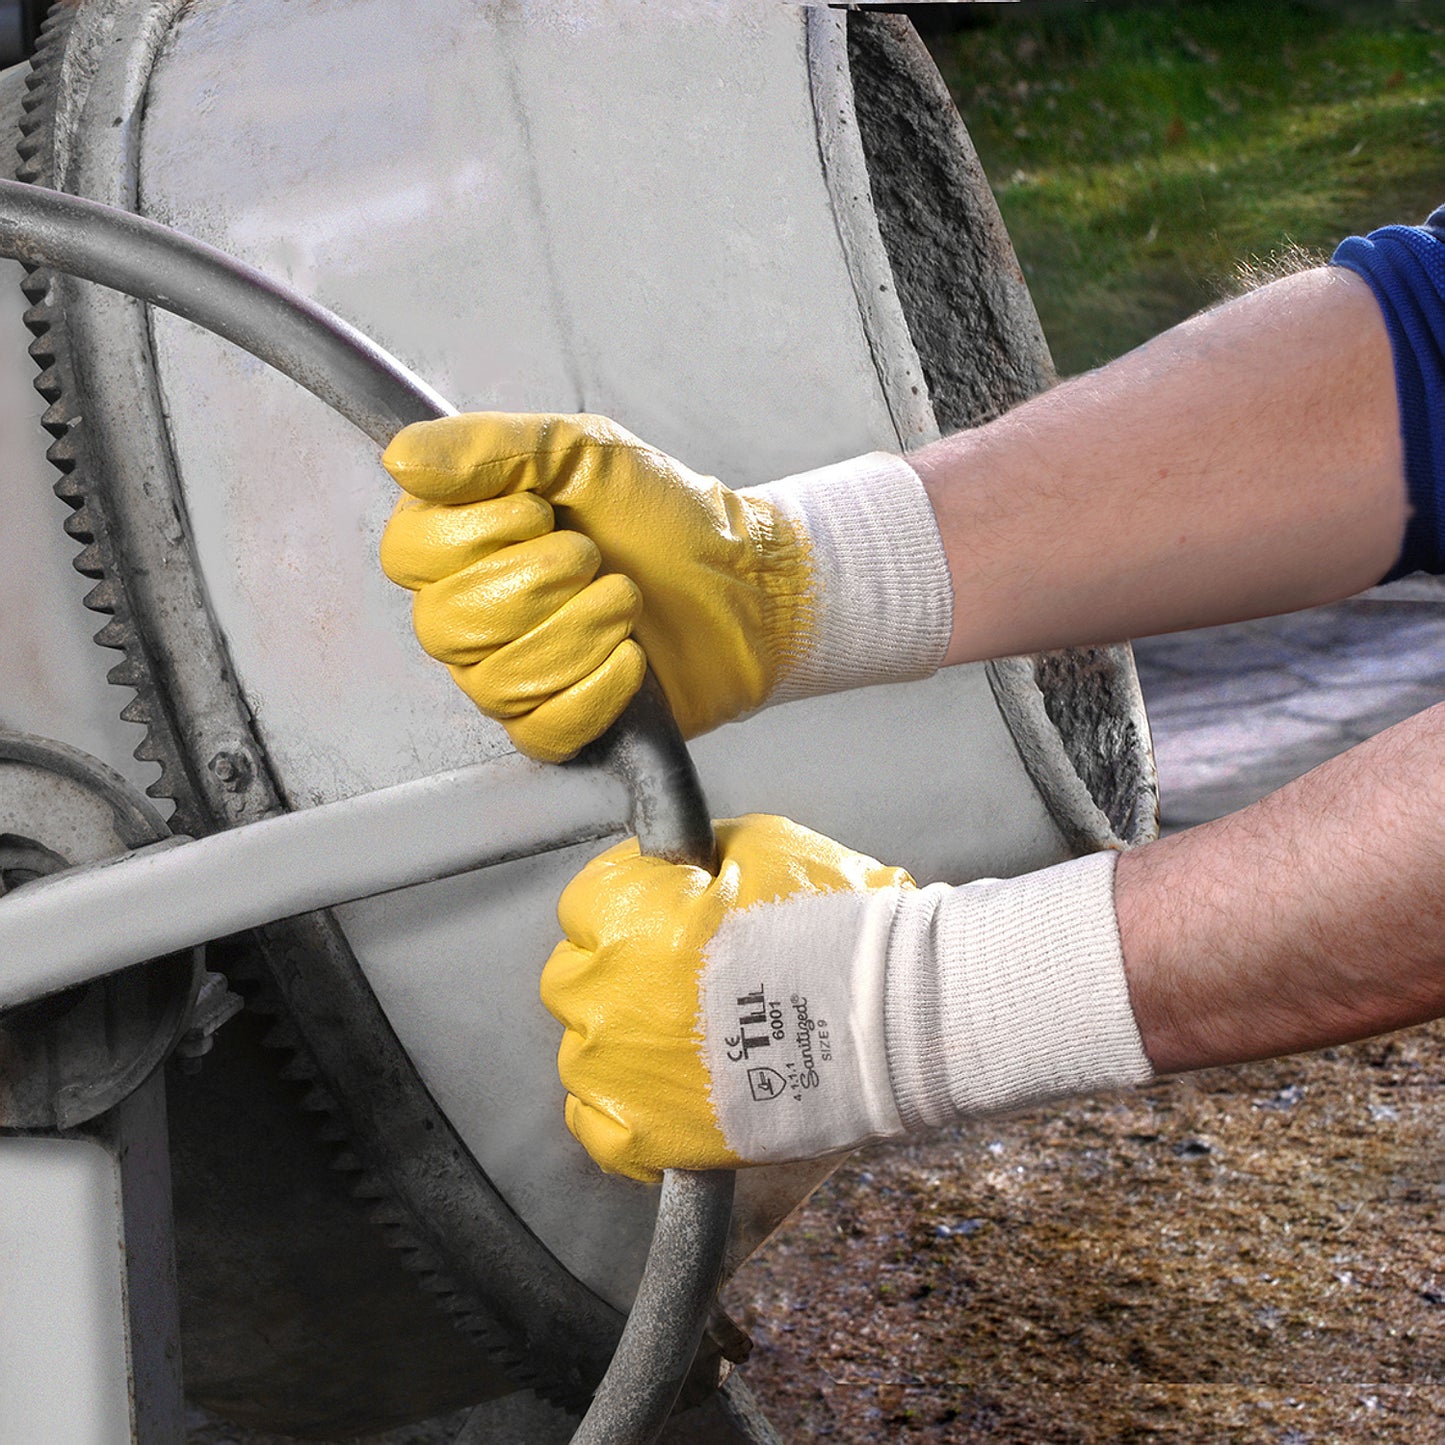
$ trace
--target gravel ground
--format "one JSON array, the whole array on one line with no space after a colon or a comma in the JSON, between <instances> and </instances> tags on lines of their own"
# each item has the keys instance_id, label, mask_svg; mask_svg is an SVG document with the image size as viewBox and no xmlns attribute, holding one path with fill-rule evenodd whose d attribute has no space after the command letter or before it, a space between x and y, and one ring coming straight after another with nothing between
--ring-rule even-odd
<instances>
[{"instance_id":1,"label":"gravel ground","mask_svg":"<svg viewBox=\"0 0 1445 1445\"><path fill-rule=\"evenodd\" d=\"M1171 1081L1137 1093L979 1122L923 1144L878 1147L849 1161L729 1289L729 1305L756 1335L747 1376L786 1439L867 1442L909 1439L1017 1445L1230 1441L1278 1445L1445 1441L1445 1159L1437 1111L1445 1101L1445 1027L1439 1024L1347 1049ZM1136 649L1159 757L1165 828L1185 827L1244 805L1361 739L1445 697L1445 606L1378 600L1141 643Z\"/></svg>"},{"instance_id":2,"label":"gravel ground","mask_svg":"<svg viewBox=\"0 0 1445 1445\"><path fill-rule=\"evenodd\" d=\"M1238 1442L1433 1441L1445 1439L1445 1293L1438 1110L1445 1098L1445 1033L1436 1026L1374 1043L1265 1066L1202 1074L1135 1094L974 1124L924 1144L876 1148L851 1160L812 1200L794 1226L730 1285L728 1303L758 1342L746 1374L785 1439L866 1442L908 1439L1023 1445L1027 1442Z\"/></svg>"}]
</instances>

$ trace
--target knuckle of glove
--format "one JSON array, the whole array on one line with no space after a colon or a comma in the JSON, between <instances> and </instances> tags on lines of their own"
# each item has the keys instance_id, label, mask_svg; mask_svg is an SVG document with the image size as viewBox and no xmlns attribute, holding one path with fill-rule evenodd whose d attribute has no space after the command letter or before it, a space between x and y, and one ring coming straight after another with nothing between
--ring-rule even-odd
<instances>
[{"instance_id":1,"label":"knuckle of glove","mask_svg":"<svg viewBox=\"0 0 1445 1445\"><path fill-rule=\"evenodd\" d=\"M558 903L558 920L567 939L577 948L594 952L620 943L653 940L660 946L677 946L676 932L686 928L712 890L713 879L702 869L641 854L638 840L634 837L614 845L587 863L564 888Z\"/></svg>"},{"instance_id":2,"label":"knuckle of glove","mask_svg":"<svg viewBox=\"0 0 1445 1445\"><path fill-rule=\"evenodd\" d=\"M914 887L914 881L905 870L882 863L782 816L751 814L717 824L718 840L726 872L737 871L739 907L761 898L840 889L856 892L868 892L891 887Z\"/></svg>"},{"instance_id":3,"label":"knuckle of glove","mask_svg":"<svg viewBox=\"0 0 1445 1445\"><path fill-rule=\"evenodd\" d=\"M604 733L612 725L641 686L646 670L646 659L641 648L629 637L615 647L602 665L526 713L503 723L518 751L537 760L547 762L564 762Z\"/></svg>"},{"instance_id":4,"label":"knuckle of glove","mask_svg":"<svg viewBox=\"0 0 1445 1445\"><path fill-rule=\"evenodd\" d=\"M569 1094L566 1101L564 1116L568 1129L604 1172L621 1175L646 1183L658 1183L662 1176L661 1171L638 1157L637 1143L634 1131L627 1123L589 1105Z\"/></svg>"},{"instance_id":5,"label":"knuckle of glove","mask_svg":"<svg viewBox=\"0 0 1445 1445\"><path fill-rule=\"evenodd\" d=\"M603 1169L641 1179L656 1179L661 1168L676 1164L707 1167L730 1161L717 1156L716 1130L711 1120L704 1074L696 1057L691 1022L696 1009L696 984L682 975L671 990L638 987L629 958L573 952L564 944L549 964L544 994L553 1012L568 1021L558 1052L558 1075L571 1100L567 1121L573 1133Z\"/></svg>"},{"instance_id":6,"label":"knuckle of glove","mask_svg":"<svg viewBox=\"0 0 1445 1445\"><path fill-rule=\"evenodd\" d=\"M432 504L405 497L400 500L382 535L379 558L385 575L396 584L414 590L461 571L502 547L540 537L552 529L555 515L546 500L528 492L471 504L450 506Z\"/></svg>"},{"instance_id":7,"label":"knuckle of glove","mask_svg":"<svg viewBox=\"0 0 1445 1445\"><path fill-rule=\"evenodd\" d=\"M596 574L601 560L594 543L575 532L557 531L503 548L416 591L412 622L421 647L437 660L452 664L467 664L531 631L583 589Z\"/></svg>"},{"instance_id":8,"label":"knuckle of glove","mask_svg":"<svg viewBox=\"0 0 1445 1445\"><path fill-rule=\"evenodd\" d=\"M590 950L580 947L569 940L564 940L555 947L542 971L539 987L540 999L550 1014L566 1029L580 1032L583 1025L582 1017L573 1011L579 988L579 979L585 975L592 955Z\"/></svg>"},{"instance_id":9,"label":"knuckle of glove","mask_svg":"<svg viewBox=\"0 0 1445 1445\"><path fill-rule=\"evenodd\" d=\"M486 654L468 667L461 685L480 709L495 718L519 717L575 685L606 664L619 645L628 638L636 610L635 589L622 577L601 577L524 635ZM627 699L618 699L618 711Z\"/></svg>"},{"instance_id":10,"label":"knuckle of glove","mask_svg":"<svg viewBox=\"0 0 1445 1445\"><path fill-rule=\"evenodd\" d=\"M530 464L549 418L532 414L490 412L464 414L410 425L396 435L383 453L382 463L405 492L427 501L448 504L476 502L508 491L528 490Z\"/></svg>"}]
</instances>

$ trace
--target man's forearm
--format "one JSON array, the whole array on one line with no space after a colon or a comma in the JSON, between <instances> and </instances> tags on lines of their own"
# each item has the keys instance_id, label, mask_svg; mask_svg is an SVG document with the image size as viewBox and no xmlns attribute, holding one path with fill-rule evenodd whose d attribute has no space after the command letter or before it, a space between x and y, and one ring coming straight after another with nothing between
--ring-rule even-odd
<instances>
[{"instance_id":1,"label":"man's forearm","mask_svg":"<svg viewBox=\"0 0 1445 1445\"><path fill-rule=\"evenodd\" d=\"M1416 716L1323 765L1243 811L1125 854L1117 864L1115 899L1130 995L1146 1050L1157 1071L1167 1073L1294 1052L1370 1036L1445 1014L1445 771L1438 765L1445 748L1444 704Z\"/></svg>"},{"instance_id":2,"label":"man's forearm","mask_svg":"<svg viewBox=\"0 0 1445 1445\"><path fill-rule=\"evenodd\" d=\"M932 499L955 585L955 620L947 662L1108 641L1289 611L1346 596L1377 582L1396 559L1407 515L1391 346L1376 303L1364 281L1336 267L1287 278L1191 320L1097 372L1071 380L982 428L950 437L910 457Z\"/></svg>"}]
</instances>

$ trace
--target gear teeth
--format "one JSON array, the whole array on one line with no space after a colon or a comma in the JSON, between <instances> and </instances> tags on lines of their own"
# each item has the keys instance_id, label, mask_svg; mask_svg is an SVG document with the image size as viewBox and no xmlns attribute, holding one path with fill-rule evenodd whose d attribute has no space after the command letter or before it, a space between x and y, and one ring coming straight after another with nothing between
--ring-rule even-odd
<instances>
[{"instance_id":1,"label":"gear teeth","mask_svg":"<svg viewBox=\"0 0 1445 1445\"><path fill-rule=\"evenodd\" d=\"M424 1271L417 1277L421 1287L440 1301L450 1300L456 1298L458 1292L448 1279L436 1272Z\"/></svg>"},{"instance_id":2,"label":"gear teeth","mask_svg":"<svg viewBox=\"0 0 1445 1445\"><path fill-rule=\"evenodd\" d=\"M381 1201L372 1206L368 1211L369 1216L375 1224L384 1229L404 1227L408 1222L410 1217L405 1210L387 1201Z\"/></svg>"},{"instance_id":3,"label":"gear teeth","mask_svg":"<svg viewBox=\"0 0 1445 1445\"><path fill-rule=\"evenodd\" d=\"M66 529L82 546L72 563L81 574L102 583L119 576L111 563L104 490L85 477L84 438L77 435L82 420L75 404L63 314L57 308L56 273L46 266L24 265L20 285L27 304L23 320L31 334L30 353L40 370L34 385L48 404L40 423L55 439L46 455L61 475L54 492L77 512ZM146 790L149 795L176 803L175 826L184 831L202 831L205 825L184 787L175 784L187 776L172 734L172 724L151 681L151 669L138 634L123 624L129 613L122 580L92 591L87 605L115 618L97 634L100 644L124 655L108 675L115 684L139 691L121 715L147 725L147 736L136 753L160 764L160 777ZM55 101L75 4L53 4L40 27L21 99L16 178L50 188L56 187L54 133Z\"/></svg>"},{"instance_id":4,"label":"gear teeth","mask_svg":"<svg viewBox=\"0 0 1445 1445\"><path fill-rule=\"evenodd\" d=\"M64 390L58 368L53 364L45 367L33 382L35 389L49 402L53 403L59 400Z\"/></svg>"},{"instance_id":5,"label":"gear teeth","mask_svg":"<svg viewBox=\"0 0 1445 1445\"><path fill-rule=\"evenodd\" d=\"M310 1079L315 1077L316 1070L299 1053L302 1043L299 1033L287 1018L277 1014L274 1024L262 1038L262 1046L268 1050L281 1051L297 1054L297 1058L287 1062L286 1068L304 1067L305 1072L282 1076Z\"/></svg>"},{"instance_id":6,"label":"gear teeth","mask_svg":"<svg viewBox=\"0 0 1445 1445\"><path fill-rule=\"evenodd\" d=\"M420 1279L437 1274L440 1267L439 1262L432 1251L418 1239L404 1230L393 1232L392 1245L404 1258L408 1266Z\"/></svg>"},{"instance_id":7,"label":"gear teeth","mask_svg":"<svg viewBox=\"0 0 1445 1445\"><path fill-rule=\"evenodd\" d=\"M91 544L84 547L72 560L72 567L83 576L94 579L101 579L105 574L104 564L97 544Z\"/></svg>"},{"instance_id":8,"label":"gear teeth","mask_svg":"<svg viewBox=\"0 0 1445 1445\"><path fill-rule=\"evenodd\" d=\"M68 398L61 397L52 402L40 419L42 427L57 439L62 438L80 417L70 409Z\"/></svg>"},{"instance_id":9,"label":"gear teeth","mask_svg":"<svg viewBox=\"0 0 1445 1445\"><path fill-rule=\"evenodd\" d=\"M117 618L106 623L93 637L94 642L102 648L114 650L124 650L133 636L129 624Z\"/></svg>"},{"instance_id":10,"label":"gear teeth","mask_svg":"<svg viewBox=\"0 0 1445 1445\"><path fill-rule=\"evenodd\" d=\"M79 458L75 443L67 428L66 434L53 441L46 453L47 460L62 473L62 479L55 484L56 494L67 500L71 494L82 500L86 496L83 490L78 484L71 488L70 493L63 493L61 488L66 485L65 479L78 465Z\"/></svg>"},{"instance_id":11,"label":"gear teeth","mask_svg":"<svg viewBox=\"0 0 1445 1445\"><path fill-rule=\"evenodd\" d=\"M120 716L123 721L145 725L153 718L147 701L138 693L121 711ZM108 674L108 679L111 683L119 685L121 680L116 676L126 665L123 663Z\"/></svg>"},{"instance_id":12,"label":"gear teeth","mask_svg":"<svg viewBox=\"0 0 1445 1445\"><path fill-rule=\"evenodd\" d=\"M539 1374L513 1346L498 1340L496 1324L481 1309L480 1302L448 1280L434 1254L421 1246L414 1233L415 1222L410 1210L397 1202L394 1191L371 1171L351 1149L344 1148L331 1163L334 1170L358 1175L349 1192L363 1207L389 1248L398 1251L403 1265L414 1274L423 1265L419 1280L458 1330L522 1388L531 1388L556 1403L565 1405L564 1392ZM280 1069L283 1078L309 1084L318 1076L301 1036L272 994L272 984L260 978L258 993L247 1004L276 1021L261 1040L264 1048L290 1055ZM351 1137L335 1104L325 1090L316 1085L304 1099L301 1107L318 1114L317 1137L326 1142L347 1145Z\"/></svg>"},{"instance_id":13,"label":"gear teeth","mask_svg":"<svg viewBox=\"0 0 1445 1445\"><path fill-rule=\"evenodd\" d=\"M300 1106L304 1111L311 1113L331 1113L336 1111L336 1103L333 1097L325 1087L318 1083L311 1086L301 1099Z\"/></svg>"},{"instance_id":14,"label":"gear teeth","mask_svg":"<svg viewBox=\"0 0 1445 1445\"><path fill-rule=\"evenodd\" d=\"M86 507L82 504L63 522L65 533L74 539L83 543L92 543L95 539L94 525ZM95 607L91 610L104 610Z\"/></svg>"},{"instance_id":15,"label":"gear teeth","mask_svg":"<svg viewBox=\"0 0 1445 1445\"><path fill-rule=\"evenodd\" d=\"M123 602L113 578L105 577L89 591L84 599L84 604L87 609L98 613L114 615L122 610ZM82 516L82 512L76 512L74 516Z\"/></svg>"},{"instance_id":16,"label":"gear teeth","mask_svg":"<svg viewBox=\"0 0 1445 1445\"><path fill-rule=\"evenodd\" d=\"M299 1055L295 1055L280 1066L279 1075L285 1081L309 1084L314 1080L316 1072L307 1061ZM274 1047L270 1042L268 1036L267 1047Z\"/></svg>"},{"instance_id":17,"label":"gear teeth","mask_svg":"<svg viewBox=\"0 0 1445 1445\"><path fill-rule=\"evenodd\" d=\"M140 761L153 762L164 765L165 756L160 744L152 737L146 737L132 750L132 756ZM151 789L162 789L166 779L162 776L157 782L151 785ZM148 790L150 796L172 796L166 792L156 792Z\"/></svg>"}]
</instances>

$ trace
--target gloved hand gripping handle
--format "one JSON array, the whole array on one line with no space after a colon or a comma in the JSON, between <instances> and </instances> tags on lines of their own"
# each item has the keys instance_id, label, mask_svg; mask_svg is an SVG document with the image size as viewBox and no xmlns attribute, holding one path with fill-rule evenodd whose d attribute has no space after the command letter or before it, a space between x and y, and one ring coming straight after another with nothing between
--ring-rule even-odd
<instances>
[{"instance_id":1,"label":"gloved hand gripping handle","mask_svg":"<svg viewBox=\"0 0 1445 1445\"><path fill-rule=\"evenodd\" d=\"M111 287L194 322L245 349L320 397L384 449L399 429L413 422L455 414L454 408L389 354L333 313L225 253L137 215L27 184L0 179L0 254ZM614 1359L573 1442L589 1445L645 1445L661 1430L692 1362L720 1276L733 1192L731 1173L687 1174L673 1171L664 1180L657 1225L636 1300ZM660 688L650 671L643 687L608 733L587 749L578 763L612 769L626 781L632 801L632 822L644 852L716 871L716 847L697 775Z\"/></svg>"}]
</instances>

